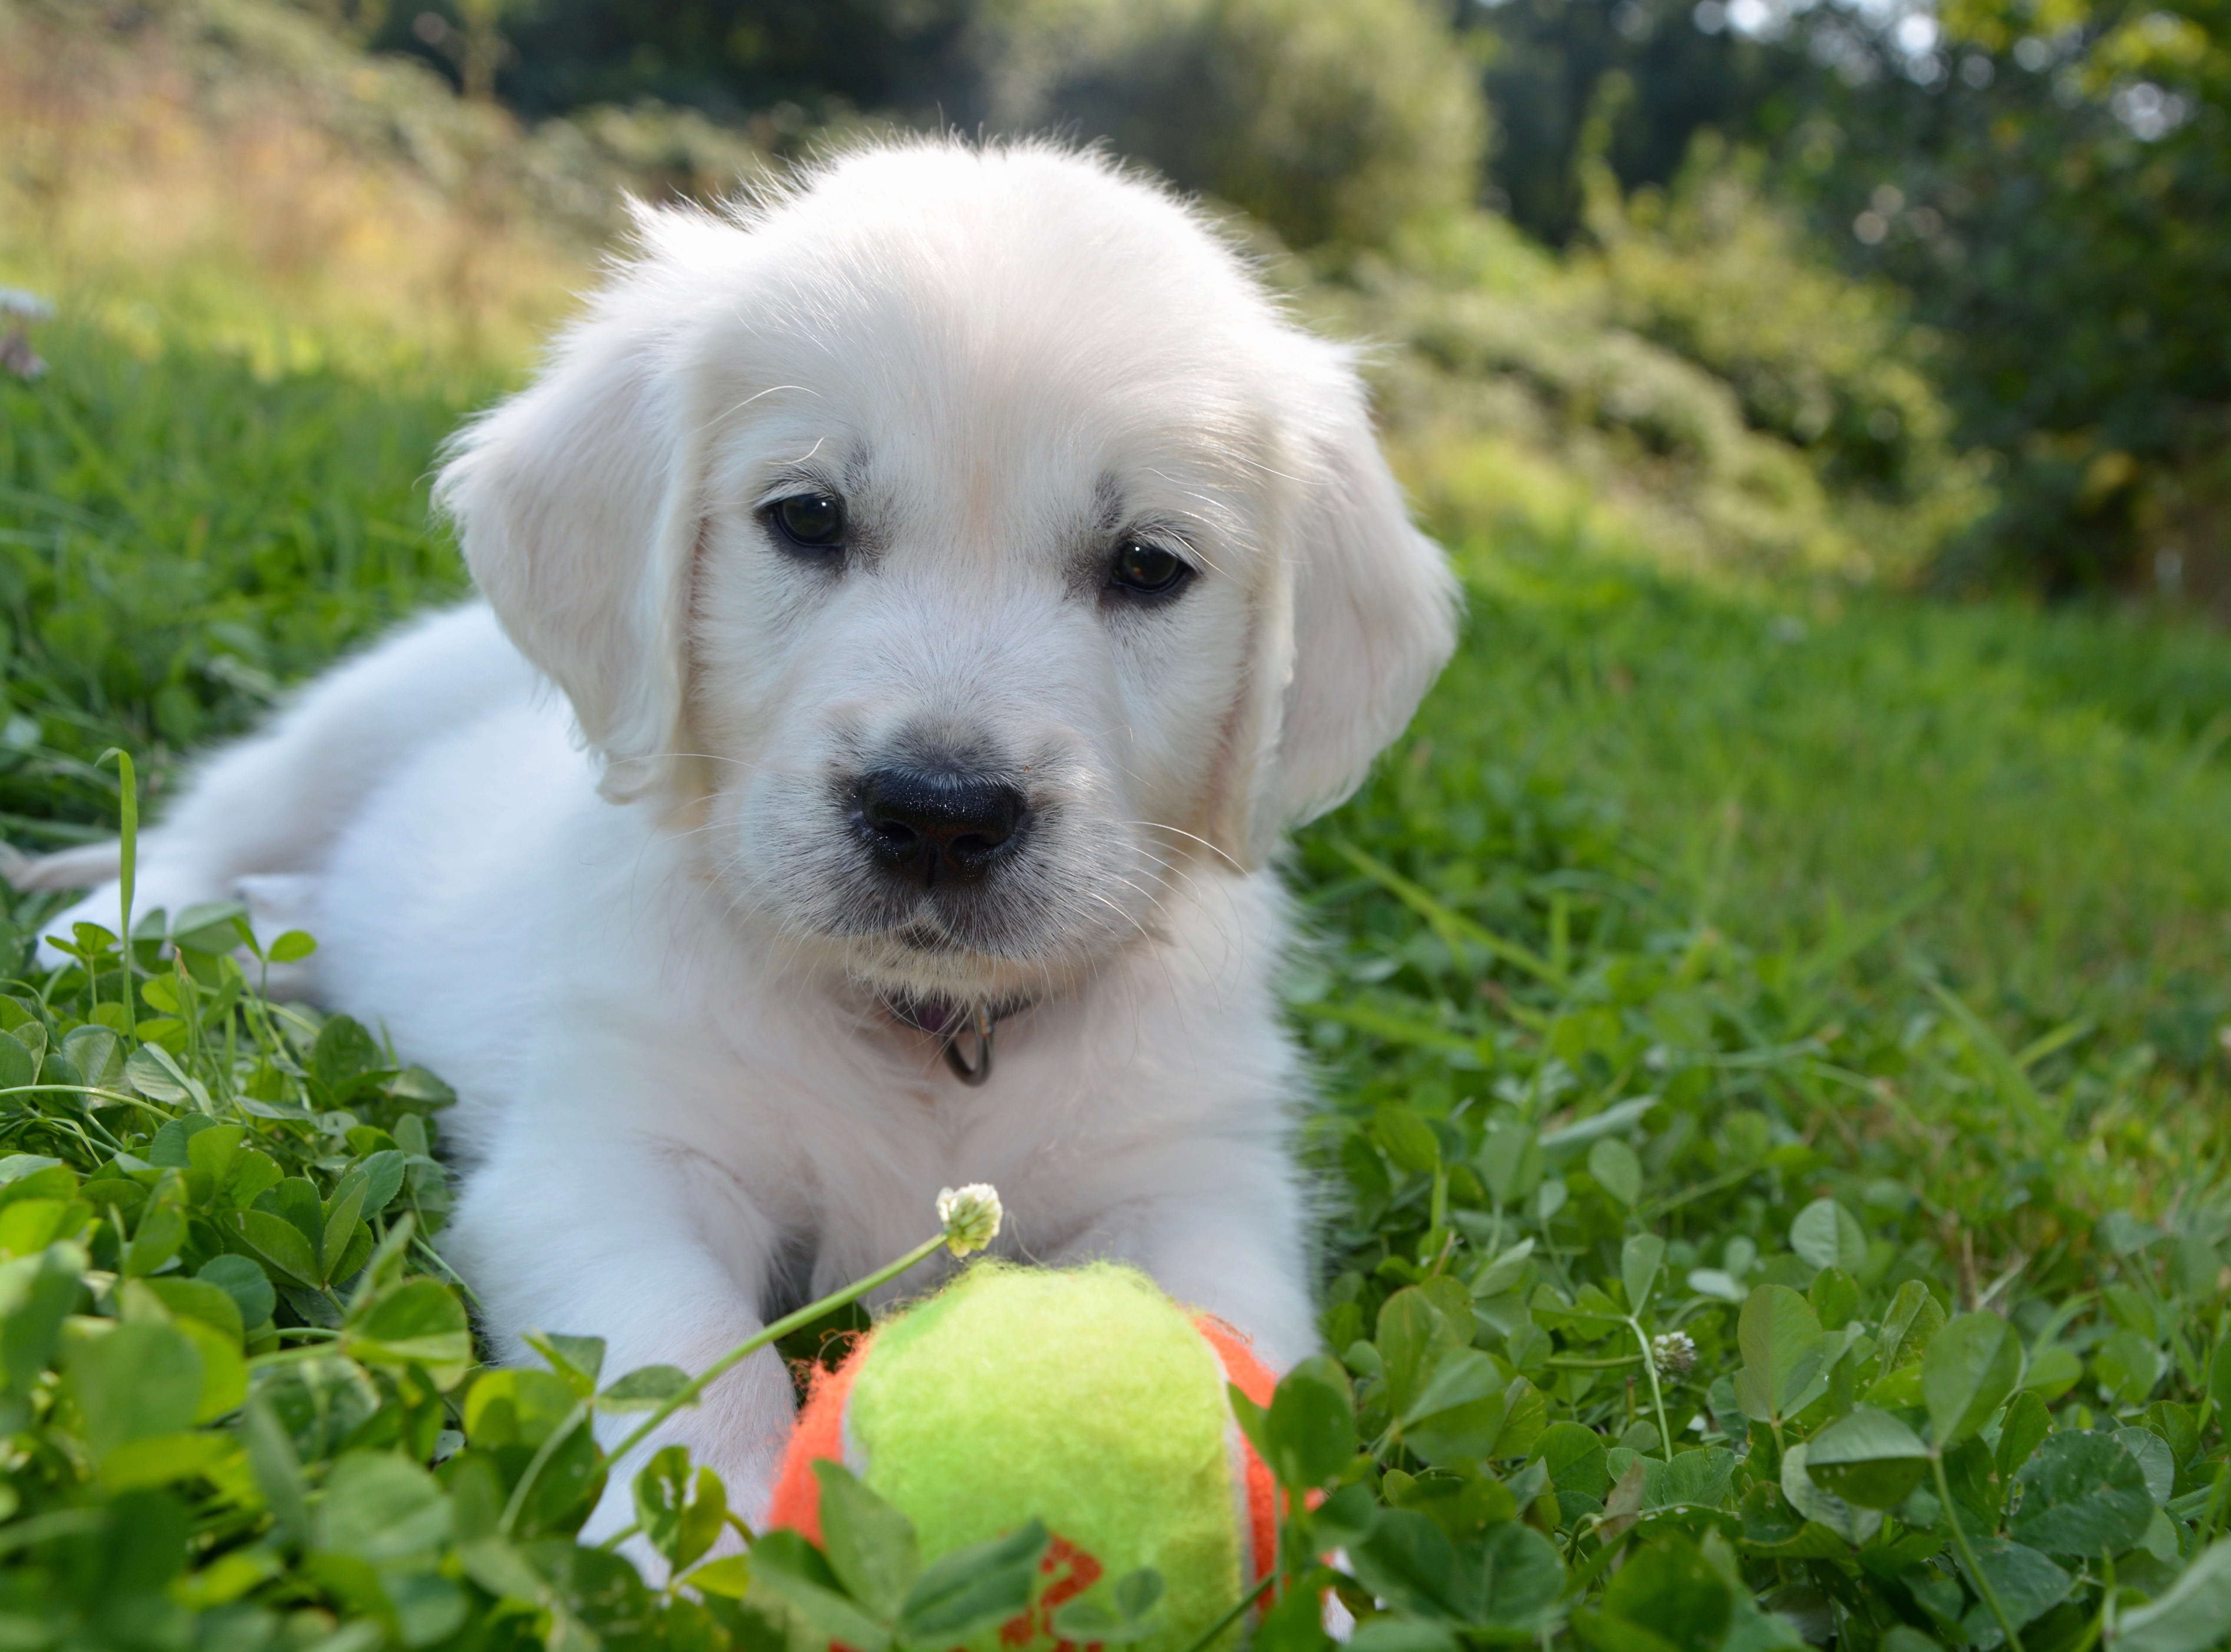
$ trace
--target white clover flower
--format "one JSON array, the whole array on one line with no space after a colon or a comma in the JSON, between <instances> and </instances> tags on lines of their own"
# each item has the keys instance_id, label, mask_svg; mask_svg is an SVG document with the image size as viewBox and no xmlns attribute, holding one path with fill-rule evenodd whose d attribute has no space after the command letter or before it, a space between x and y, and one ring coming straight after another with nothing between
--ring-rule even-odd
<instances>
[{"instance_id":1,"label":"white clover flower","mask_svg":"<svg viewBox=\"0 0 2231 1652\"><path fill-rule=\"evenodd\" d=\"M958 1189L942 1189L936 1200L936 1212L944 1229L944 1242L954 1256L963 1256L985 1249L999 1234L1004 1212L997 1191L988 1184L971 1184Z\"/></svg>"},{"instance_id":2,"label":"white clover flower","mask_svg":"<svg viewBox=\"0 0 2231 1652\"><path fill-rule=\"evenodd\" d=\"M1651 1356L1655 1368L1661 1376L1685 1377L1694 1369L1697 1350L1693 1339L1685 1333L1675 1331L1660 1334L1651 1339Z\"/></svg>"},{"instance_id":3,"label":"white clover flower","mask_svg":"<svg viewBox=\"0 0 2231 1652\"><path fill-rule=\"evenodd\" d=\"M0 368L24 380L36 379L47 371L47 364L32 350L28 330L33 323L52 318L54 307L40 296L21 289L0 287L0 319L13 323L0 333Z\"/></svg>"}]
</instances>

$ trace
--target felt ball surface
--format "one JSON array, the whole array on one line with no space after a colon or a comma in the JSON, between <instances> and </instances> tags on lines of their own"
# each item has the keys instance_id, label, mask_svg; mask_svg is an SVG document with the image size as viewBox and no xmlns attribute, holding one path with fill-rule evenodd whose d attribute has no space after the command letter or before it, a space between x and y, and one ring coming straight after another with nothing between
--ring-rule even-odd
<instances>
[{"instance_id":1,"label":"felt ball surface","mask_svg":"<svg viewBox=\"0 0 2231 1652\"><path fill-rule=\"evenodd\" d=\"M1004 1641L1049 1643L1044 1621L1062 1601L1148 1566L1163 1577L1162 1629L1147 1647L1187 1647L1251 1588L1274 1556L1271 1479L1238 1431L1225 1392L1227 1380L1265 1404L1272 1378L1231 1328L1180 1308L1140 1272L1112 1264L1054 1271L984 1262L921 1304L879 1325L835 1371L820 1376L801 1415L777 1481L768 1521L819 1539L818 1459L837 1458L915 1523L926 1560L1042 1519L1051 1533L1036 1622L1009 1624Z\"/></svg>"}]
</instances>

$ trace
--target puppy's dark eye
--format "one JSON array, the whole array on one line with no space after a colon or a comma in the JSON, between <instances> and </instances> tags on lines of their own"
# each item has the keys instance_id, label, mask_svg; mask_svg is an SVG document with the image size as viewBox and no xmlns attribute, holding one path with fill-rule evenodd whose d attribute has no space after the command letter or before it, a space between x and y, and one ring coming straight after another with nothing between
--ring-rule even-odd
<instances>
[{"instance_id":1,"label":"puppy's dark eye","mask_svg":"<svg viewBox=\"0 0 2231 1652\"><path fill-rule=\"evenodd\" d=\"M1145 597L1167 594L1180 586L1192 571L1188 565L1170 550L1144 541L1134 539L1124 542L1116 551L1110 574L1110 584L1120 590Z\"/></svg>"},{"instance_id":2,"label":"puppy's dark eye","mask_svg":"<svg viewBox=\"0 0 2231 1652\"><path fill-rule=\"evenodd\" d=\"M797 548L819 551L841 549L846 524L843 501L831 494L815 492L798 494L779 500L766 508L766 515L779 534Z\"/></svg>"}]
</instances>

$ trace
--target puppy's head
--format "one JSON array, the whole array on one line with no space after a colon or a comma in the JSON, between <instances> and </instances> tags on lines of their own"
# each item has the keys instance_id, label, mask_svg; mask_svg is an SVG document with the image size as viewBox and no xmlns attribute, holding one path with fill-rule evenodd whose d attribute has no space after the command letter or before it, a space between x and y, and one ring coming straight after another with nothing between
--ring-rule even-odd
<instances>
[{"instance_id":1,"label":"puppy's head","mask_svg":"<svg viewBox=\"0 0 2231 1652\"><path fill-rule=\"evenodd\" d=\"M611 796L682 803L736 909L887 991L991 999L1047 991L1145 932L1173 879L1261 862L1282 828L1340 801L1404 724L1452 646L1452 587L1437 548L1413 530L1374 442L1348 355L1285 323L1239 261L1180 203L1096 159L1045 148L923 144L855 154L773 200L729 215L644 213L640 255L614 274L532 386L463 432L440 483L475 576L515 642L568 695Z\"/></svg>"}]
</instances>

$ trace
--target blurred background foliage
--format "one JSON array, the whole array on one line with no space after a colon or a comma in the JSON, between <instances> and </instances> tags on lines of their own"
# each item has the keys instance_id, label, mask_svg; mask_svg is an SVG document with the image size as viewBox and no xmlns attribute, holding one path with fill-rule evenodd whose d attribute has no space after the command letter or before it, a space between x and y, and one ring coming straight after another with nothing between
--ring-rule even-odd
<instances>
[{"instance_id":1,"label":"blurred background foliage","mask_svg":"<svg viewBox=\"0 0 2231 1652\"><path fill-rule=\"evenodd\" d=\"M1266 225L1326 279L1367 294L1390 291L1384 262L1360 278L1355 255L1405 246L1399 316L1358 318L1406 344L1422 279L1440 290L1440 327L1480 297L1523 337L1529 308L1555 312L1557 361L1516 367L1484 343L1468 352L1530 446L1562 424L1594 481L1606 429L1663 474L1639 483L1717 551L1854 561L1844 513L1811 493L1924 509L1860 563L1956 585L2015 581L2052 595L2120 587L2231 603L2221 545L2231 487L2231 10L2217 0L526 0L452 7L325 0L363 38L460 76L472 15L506 40L494 87L531 122L656 100L791 148L809 131L871 117L918 127L1064 131L1111 143ZM1714 391L1691 368L1731 390L1741 427L1793 448L1798 465L1736 457ZM1499 289L1461 252L1510 226L1554 258L1501 263Z\"/></svg>"},{"instance_id":2,"label":"blurred background foliage","mask_svg":"<svg viewBox=\"0 0 2231 1652\"><path fill-rule=\"evenodd\" d=\"M274 360L337 345L277 338L265 305L231 316L215 264L248 254L290 314L348 315L377 349L514 361L621 223L620 191L704 197L863 128L1052 132L1112 145L1233 216L1303 308L1375 340L1389 431L1414 488L1458 532L1468 514L1589 515L1619 539L1687 565L2063 596L2113 591L2231 611L2231 11L2221 0L6 0L4 250L18 277L103 294L114 319L151 302Z\"/></svg>"}]
</instances>

